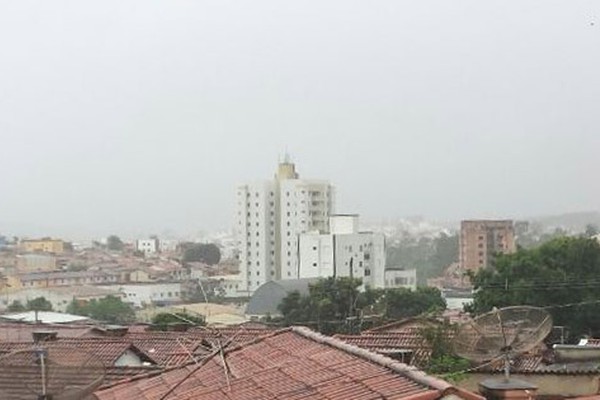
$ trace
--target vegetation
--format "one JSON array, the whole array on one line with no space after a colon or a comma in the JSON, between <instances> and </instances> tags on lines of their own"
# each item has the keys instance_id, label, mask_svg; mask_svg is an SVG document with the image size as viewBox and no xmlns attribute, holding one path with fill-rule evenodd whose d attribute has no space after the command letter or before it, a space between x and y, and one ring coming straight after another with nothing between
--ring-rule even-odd
<instances>
[{"instance_id":1,"label":"vegetation","mask_svg":"<svg viewBox=\"0 0 600 400\"><path fill-rule=\"evenodd\" d=\"M452 347L452 340L457 333L457 325L445 322L441 324L424 328L420 332L424 339L431 347L432 352L428 364L425 369L428 373L436 375L443 375L444 379L452 381L460 381L464 376L464 371L470 367L470 361L454 355Z\"/></svg>"},{"instance_id":2,"label":"vegetation","mask_svg":"<svg viewBox=\"0 0 600 400\"><path fill-rule=\"evenodd\" d=\"M158 330L164 331L168 330L170 326L176 325L205 326L205 320L203 316L191 314L184 311L181 312L172 312L174 313L166 312L158 313L153 317L151 322L154 328Z\"/></svg>"},{"instance_id":3,"label":"vegetation","mask_svg":"<svg viewBox=\"0 0 600 400\"><path fill-rule=\"evenodd\" d=\"M107 242L106 246L108 250L117 251L122 251L124 247L124 243L122 241L118 236L114 235L111 235L107 237Z\"/></svg>"},{"instance_id":4,"label":"vegetation","mask_svg":"<svg viewBox=\"0 0 600 400\"><path fill-rule=\"evenodd\" d=\"M36 299L30 300L27 301L26 308L27 310L36 311L52 311L53 307L50 301L49 301L44 297L37 297Z\"/></svg>"},{"instance_id":5,"label":"vegetation","mask_svg":"<svg viewBox=\"0 0 600 400\"><path fill-rule=\"evenodd\" d=\"M7 308L7 311L12 312L20 312L27 311L26 307L18 300L14 300Z\"/></svg>"},{"instance_id":6,"label":"vegetation","mask_svg":"<svg viewBox=\"0 0 600 400\"><path fill-rule=\"evenodd\" d=\"M76 300L72 301L67 308L67 312L73 314L87 316L95 320L115 324L127 324L135 321L135 313L132 307L128 304L122 301L119 297L112 296L108 296L99 300L93 299L88 302L83 303Z\"/></svg>"},{"instance_id":7,"label":"vegetation","mask_svg":"<svg viewBox=\"0 0 600 400\"><path fill-rule=\"evenodd\" d=\"M182 245L183 251L183 262L202 262L209 265L213 265L218 264L221 258L220 250L218 246L212 243L187 243Z\"/></svg>"},{"instance_id":8,"label":"vegetation","mask_svg":"<svg viewBox=\"0 0 600 400\"><path fill-rule=\"evenodd\" d=\"M476 291L473 304L467 307L467 311L477 314L489 311L494 307L500 307L516 305L529 305L547 307L553 317L555 325L565 326L570 334L570 339L576 341L582 334L597 337L600 333L600 281L598 277L600 270L600 245L598 241L581 236L556 238L536 248L530 249L519 249L515 254L498 256L493 267L482 270L470 277Z\"/></svg>"},{"instance_id":9,"label":"vegetation","mask_svg":"<svg viewBox=\"0 0 600 400\"><path fill-rule=\"evenodd\" d=\"M342 333L354 333L363 328L364 314L377 314L386 319L395 319L416 316L425 312L441 310L445 308L445 303L439 290L431 288L420 288L416 291L405 289L374 290L370 289L360 293L361 280L352 278L329 278L320 280L309 287L309 294L305 297L294 291L284 298L279 307L283 317L283 323L287 325L307 325L325 334Z\"/></svg>"},{"instance_id":10,"label":"vegetation","mask_svg":"<svg viewBox=\"0 0 600 400\"><path fill-rule=\"evenodd\" d=\"M439 276L446 267L453 263L458 261L458 235L448 235L442 232L438 237L434 238L423 237L418 239L412 238L406 238L396 243L389 244L386 249L386 253L387 267L398 266L410 269L415 268L417 271L417 277L420 285L425 285L428 278Z\"/></svg>"}]
</instances>

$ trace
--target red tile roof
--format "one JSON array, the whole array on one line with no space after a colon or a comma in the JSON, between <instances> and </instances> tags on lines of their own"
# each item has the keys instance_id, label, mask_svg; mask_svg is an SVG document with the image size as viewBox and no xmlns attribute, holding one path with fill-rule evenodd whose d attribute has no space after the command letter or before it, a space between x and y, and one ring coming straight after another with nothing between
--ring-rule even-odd
<instances>
[{"instance_id":1,"label":"red tile roof","mask_svg":"<svg viewBox=\"0 0 600 400\"><path fill-rule=\"evenodd\" d=\"M138 355L142 361L146 361L150 364L156 364L153 358L145 353L129 342L120 340L90 339L77 339L60 339L43 343L44 348L52 349L54 355L68 361L70 355L77 356L86 355L95 360L102 362L105 367L115 366L116 361L129 350ZM4 342L0 344L0 355L5 356L16 351L21 350L33 349L39 347L31 343L15 342L17 343L8 343Z\"/></svg>"},{"instance_id":2,"label":"red tile roof","mask_svg":"<svg viewBox=\"0 0 600 400\"><path fill-rule=\"evenodd\" d=\"M223 353L216 350L198 365L189 365L171 370L156 376L151 376L97 391L96 395L100 400L133 399L161 399L164 395L168 399L223 400L268 399L327 399L331 400L364 399L401 399L422 400L437 399L450 393L471 400L483 400L480 396L456 388L444 381L429 376L413 367L347 344L339 340L315 333L306 328L295 327L281 330L227 350Z\"/></svg>"}]
</instances>

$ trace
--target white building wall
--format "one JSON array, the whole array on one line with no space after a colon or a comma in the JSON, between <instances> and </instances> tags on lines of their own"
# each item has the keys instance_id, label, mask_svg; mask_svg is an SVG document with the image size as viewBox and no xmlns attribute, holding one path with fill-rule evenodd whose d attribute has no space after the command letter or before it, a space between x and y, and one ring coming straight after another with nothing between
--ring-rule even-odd
<instances>
[{"instance_id":1,"label":"white building wall","mask_svg":"<svg viewBox=\"0 0 600 400\"><path fill-rule=\"evenodd\" d=\"M236 234L240 251L240 277L239 292L252 292L265 282L274 278L276 274L275 261L275 222L276 218L275 211L276 206L275 193L275 186L273 182L262 182L238 187L237 196Z\"/></svg>"},{"instance_id":2,"label":"white building wall","mask_svg":"<svg viewBox=\"0 0 600 400\"><path fill-rule=\"evenodd\" d=\"M385 287L385 243L383 234L367 233L343 234L321 234L309 233L300 235L299 253L300 265L299 278L330 277L349 277L360 278L366 286L381 288Z\"/></svg>"},{"instance_id":3,"label":"white building wall","mask_svg":"<svg viewBox=\"0 0 600 400\"><path fill-rule=\"evenodd\" d=\"M157 253L159 244L157 239L141 239L136 241L136 250L143 252L145 255L149 255Z\"/></svg>"},{"instance_id":4,"label":"white building wall","mask_svg":"<svg viewBox=\"0 0 600 400\"><path fill-rule=\"evenodd\" d=\"M397 288L402 287L414 290L416 290L417 282L417 278L416 269L405 270L397 269L391 269L385 271L385 288Z\"/></svg>"},{"instance_id":5,"label":"white building wall","mask_svg":"<svg viewBox=\"0 0 600 400\"><path fill-rule=\"evenodd\" d=\"M281 279L299 279L298 240L298 235L307 232L313 231L326 234L329 230L328 218L333 211L333 190L330 184L324 181L291 179L282 181L280 187L281 209L281 245L280 249L281 255Z\"/></svg>"},{"instance_id":6,"label":"white building wall","mask_svg":"<svg viewBox=\"0 0 600 400\"><path fill-rule=\"evenodd\" d=\"M158 283L142 284L114 285L104 286L105 288L116 290L124 294L123 301L133 304L136 307L141 307L155 303L168 303L181 301L182 295L182 287L181 283Z\"/></svg>"}]
</instances>

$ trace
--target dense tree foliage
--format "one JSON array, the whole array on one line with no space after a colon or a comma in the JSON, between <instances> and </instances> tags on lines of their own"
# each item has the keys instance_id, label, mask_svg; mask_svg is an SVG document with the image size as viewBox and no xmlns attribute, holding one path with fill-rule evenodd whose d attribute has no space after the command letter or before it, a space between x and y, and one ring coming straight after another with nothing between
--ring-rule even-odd
<instances>
[{"instance_id":1,"label":"dense tree foliage","mask_svg":"<svg viewBox=\"0 0 600 400\"><path fill-rule=\"evenodd\" d=\"M27 310L36 311L52 311L53 309L52 303L49 301L44 297L37 297L37 298L30 300L28 300L26 306Z\"/></svg>"},{"instance_id":2,"label":"dense tree foliage","mask_svg":"<svg viewBox=\"0 0 600 400\"><path fill-rule=\"evenodd\" d=\"M363 328L363 318L365 314L378 314L385 320L398 319L419 315L425 312L437 311L445 308L445 303L439 290L431 288L420 288L416 291L402 288L384 290L380 289L360 291L361 280L351 278L328 278L320 280L309 287L309 294L305 297L294 291L284 298L279 308L283 316L283 322L287 325L308 325L321 332L328 334L345 332L350 333L355 332Z\"/></svg>"},{"instance_id":3,"label":"dense tree foliage","mask_svg":"<svg viewBox=\"0 0 600 400\"><path fill-rule=\"evenodd\" d=\"M124 244L120 238L115 235L111 235L107 237L107 242L106 246L108 250L116 251L120 251L124 249Z\"/></svg>"},{"instance_id":4,"label":"dense tree foliage","mask_svg":"<svg viewBox=\"0 0 600 400\"><path fill-rule=\"evenodd\" d=\"M27 310L25 306L19 300L15 300L7 307L7 311L12 312L20 312L25 311Z\"/></svg>"},{"instance_id":5,"label":"dense tree foliage","mask_svg":"<svg viewBox=\"0 0 600 400\"><path fill-rule=\"evenodd\" d=\"M473 304L466 309L476 314L488 311L495 307L501 307L515 305L530 305L546 307L553 317L555 325L565 326L570 333L571 340L575 340L582 335L590 335L597 337L600 333L600 282L598 278L600 271L600 245L596 240L583 237L562 237L550 241L534 249L520 249L514 254L496 257L495 266L480 271L471 278L476 291Z\"/></svg>"},{"instance_id":6,"label":"dense tree foliage","mask_svg":"<svg viewBox=\"0 0 600 400\"><path fill-rule=\"evenodd\" d=\"M98 300L94 299L85 303L75 300L67 307L67 312L73 314L87 316L95 320L115 324L127 324L135 321L135 313L132 307L128 304L122 301L119 297L113 296L108 296Z\"/></svg>"},{"instance_id":7,"label":"dense tree foliage","mask_svg":"<svg viewBox=\"0 0 600 400\"><path fill-rule=\"evenodd\" d=\"M205 263L209 265L213 265L218 264L221 258L220 250L218 246L212 243L188 243L183 245L183 262L201 262Z\"/></svg>"},{"instance_id":8,"label":"dense tree foliage","mask_svg":"<svg viewBox=\"0 0 600 400\"><path fill-rule=\"evenodd\" d=\"M453 263L458 261L458 235L449 235L442 233L434 238L423 237L418 239L409 237L405 238L400 241L390 243L386 249L386 262L389 267L402 267L408 269L416 268L417 272L417 277L420 285L424 285L427 278L439 276L446 267Z\"/></svg>"},{"instance_id":9,"label":"dense tree foliage","mask_svg":"<svg viewBox=\"0 0 600 400\"><path fill-rule=\"evenodd\" d=\"M428 312L434 312L446 309L446 303L439 289L431 287L419 287L414 291L404 288L390 289L383 291L382 302L383 308L386 319L402 319L419 315Z\"/></svg>"},{"instance_id":10,"label":"dense tree foliage","mask_svg":"<svg viewBox=\"0 0 600 400\"><path fill-rule=\"evenodd\" d=\"M203 317L199 315L191 314L183 311L181 312L164 312L156 314L152 319L151 323L155 329L164 331L168 330L171 326L176 325L203 326L205 325L205 321Z\"/></svg>"}]
</instances>

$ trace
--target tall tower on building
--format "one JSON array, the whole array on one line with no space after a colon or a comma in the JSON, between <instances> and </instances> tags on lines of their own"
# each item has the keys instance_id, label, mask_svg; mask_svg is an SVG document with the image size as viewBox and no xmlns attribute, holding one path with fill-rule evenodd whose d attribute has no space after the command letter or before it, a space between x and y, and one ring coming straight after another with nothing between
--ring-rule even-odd
<instances>
[{"instance_id":1,"label":"tall tower on building","mask_svg":"<svg viewBox=\"0 0 600 400\"><path fill-rule=\"evenodd\" d=\"M279 164L273 180L246 184L237 188L235 231L240 251L240 281L238 288L239 296L250 294L264 283L271 280L288 279L295 279L299 277L298 236L302 233L314 231L327 234L329 228L328 221L334 210L334 188L328 181L301 179L290 159L287 155Z\"/></svg>"},{"instance_id":2,"label":"tall tower on building","mask_svg":"<svg viewBox=\"0 0 600 400\"><path fill-rule=\"evenodd\" d=\"M459 241L459 260L460 266L464 269L475 271L481 268L485 268L489 266L494 254L499 253L506 254L515 252L516 248L515 241L514 225L512 220L470 220L468 221L461 221L461 227Z\"/></svg>"}]
</instances>

